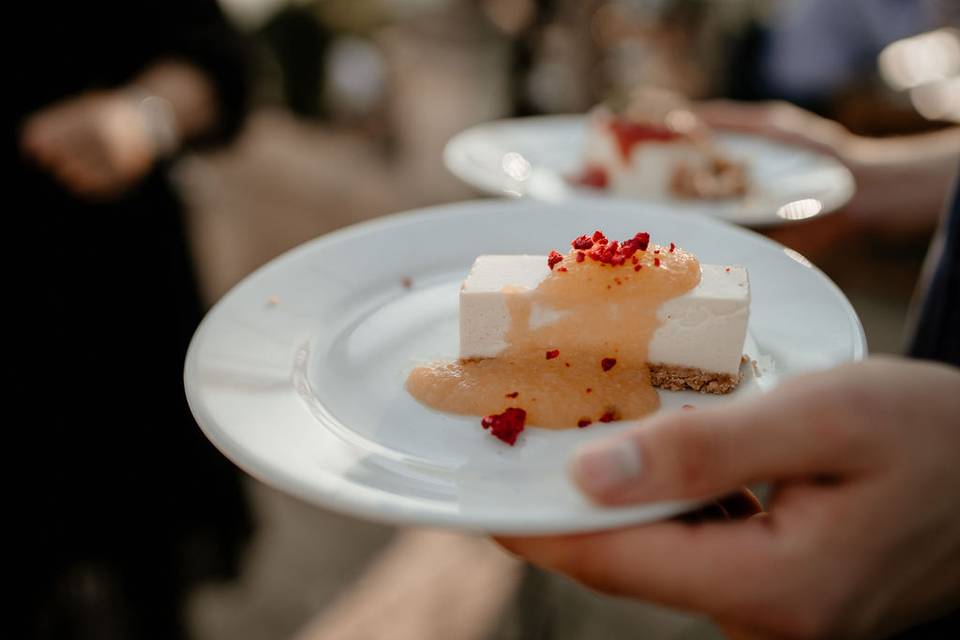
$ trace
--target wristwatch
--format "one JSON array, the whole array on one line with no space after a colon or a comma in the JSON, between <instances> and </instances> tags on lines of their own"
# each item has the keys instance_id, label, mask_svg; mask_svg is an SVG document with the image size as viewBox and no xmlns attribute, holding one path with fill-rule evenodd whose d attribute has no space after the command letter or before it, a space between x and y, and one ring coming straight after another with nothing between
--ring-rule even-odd
<instances>
[{"instance_id":1,"label":"wristwatch","mask_svg":"<svg viewBox=\"0 0 960 640\"><path fill-rule=\"evenodd\" d=\"M168 100L149 91L142 87L135 85L127 88L127 92L135 103L142 117L147 130L155 146L158 159L172 156L180 146L180 133L175 112L172 105Z\"/></svg>"}]
</instances>

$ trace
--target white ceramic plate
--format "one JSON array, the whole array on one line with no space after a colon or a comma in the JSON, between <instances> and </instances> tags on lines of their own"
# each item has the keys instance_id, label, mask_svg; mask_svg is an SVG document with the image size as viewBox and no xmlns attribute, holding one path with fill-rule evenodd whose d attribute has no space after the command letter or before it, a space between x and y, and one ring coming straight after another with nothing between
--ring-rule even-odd
<instances>
[{"instance_id":1,"label":"white ceramic plate","mask_svg":"<svg viewBox=\"0 0 960 640\"><path fill-rule=\"evenodd\" d=\"M500 196L525 196L552 202L562 202L574 199L592 202L629 199L606 191L576 186L568 179L583 170L581 156L586 128L585 115L534 117L494 121L475 126L454 136L445 147L444 158L446 166L454 175L483 192ZM779 143L762 137L721 131L717 133L717 144L733 158L747 161L752 188L745 198L717 201L701 201L673 198L662 202L678 214L698 212L738 224L754 227L773 226L810 218L834 211L850 200L856 188L850 171L832 157L803 148Z\"/></svg>"},{"instance_id":2,"label":"white ceramic plate","mask_svg":"<svg viewBox=\"0 0 960 640\"><path fill-rule=\"evenodd\" d=\"M599 227L613 237L627 237L646 229L656 241L675 241L707 263L743 264L749 268L753 298L746 353L759 361L760 378L745 367L747 378L730 397L661 391L664 411L688 403L701 406L769 388L784 376L863 358L866 350L862 329L853 309L836 286L800 256L756 234L699 215L677 216L662 208L612 202L591 208L589 217L579 204L557 205L532 201L490 200L449 205L383 218L318 238L274 260L241 282L210 311L195 335L185 365L185 384L190 404L201 427L217 447L243 469L268 484L325 507L380 521L506 533L545 533L599 529L669 517L691 505L675 503L604 509L587 503L568 480L565 467L574 445L630 427L626 422L561 431L527 428L515 447L506 446L480 427L479 419L437 413L418 404L404 390L405 375L417 361L457 356L458 287L476 255L494 253L543 253L567 246L570 239Z\"/></svg>"}]
</instances>

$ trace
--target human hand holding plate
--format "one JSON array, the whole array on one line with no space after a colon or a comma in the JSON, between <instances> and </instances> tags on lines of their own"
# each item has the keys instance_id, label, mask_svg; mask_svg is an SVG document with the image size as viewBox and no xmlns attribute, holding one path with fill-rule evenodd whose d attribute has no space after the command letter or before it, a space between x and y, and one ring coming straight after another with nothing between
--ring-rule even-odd
<instances>
[{"instance_id":1,"label":"human hand holding plate","mask_svg":"<svg viewBox=\"0 0 960 640\"><path fill-rule=\"evenodd\" d=\"M960 574L946 568L960 565L960 539L955 505L960 501L960 469L954 460L960 437L955 421L960 412L960 372L949 366L889 359L874 359L792 379L770 393L703 410L659 415L631 431L582 447L571 466L578 485L597 502L614 505L721 494L755 481L773 481L774 491L766 517L733 522L690 525L673 522L587 535L537 538L500 538L503 545L540 566L569 575L596 589L709 614L734 637L879 637L950 610L960 592Z\"/></svg>"}]
</instances>

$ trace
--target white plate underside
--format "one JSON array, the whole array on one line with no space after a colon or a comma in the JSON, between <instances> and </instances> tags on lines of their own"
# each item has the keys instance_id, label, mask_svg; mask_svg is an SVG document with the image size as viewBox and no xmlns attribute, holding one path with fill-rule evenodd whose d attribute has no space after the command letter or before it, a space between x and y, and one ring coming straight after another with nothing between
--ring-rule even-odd
<instances>
[{"instance_id":1,"label":"white plate underside","mask_svg":"<svg viewBox=\"0 0 960 640\"><path fill-rule=\"evenodd\" d=\"M747 364L743 384L728 397L661 391L663 409L727 401L769 388L783 377L865 357L865 339L856 315L837 287L800 257L753 233L697 215L677 216L660 207L608 202L591 208L587 219L580 205L498 200L456 204L379 219L325 236L283 255L244 280L213 308L197 331L186 360L185 381L189 402L203 430L220 450L250 474L275 487L328 508L379 521L505 533L541 533L592 530L654 520L676 514L689 505L673 503L602 509L586 502L567 479L566 463L575 445L631 427L629 422L562 431L527 428L515 447L507 447L479 427L479 419L438 413L420 406L403 389L406 374L417 361L456 357L458 286L476 255L543 252L565 247L571 238L599 227L616 239L647 229L655 241L676 242L706 263L747 265L753 297L746 354L758 361L761 377Z\"/></svg>"}]
</instances>

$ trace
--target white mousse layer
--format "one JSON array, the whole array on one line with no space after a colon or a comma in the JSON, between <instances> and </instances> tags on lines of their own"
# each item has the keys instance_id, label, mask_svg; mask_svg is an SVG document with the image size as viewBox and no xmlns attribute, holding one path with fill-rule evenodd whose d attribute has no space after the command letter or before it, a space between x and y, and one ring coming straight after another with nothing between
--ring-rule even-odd
<instances>
[{"instance_id":1,"label":"white mousse layer","mask_svg":"<svg viewBox=\"0 0 960 640\"><path fill-rule=\"evenodd\" d=\"M697 368L708 372L738 374L749 316L750 291L746 269L738 266L701 265L702 275L700 284L688 293L665 302L657 312L662 323L651 340L648 357L651 363ZM488 255L477 258L460 291L460 354L462 358L494 357L507 347L505 339L511 321L507 301L510 296L527 296L550 273L545 256L515 255ZM529 323L535 328L553 322L563 314L559 310L534 307Z\"/></svg>"},{"instance_id":2,"label":"white mousse layer","mask_svg":"<svg viewBox=\"0 0 960 640\"><path fill-rule=\"evenodd\" d=\"M704 161L703 151L685 139L666 141L649 140L636 143L632 148L628 159L624 159L615 136L609 128L607 121L599 117L592 117L589 122L584 149L584 165L602 168L607 172L610 190L617 194L629 196L663 198L670 197L670 186L673 173L680 163L695 167Z\"/></svg>"}]
</instances>

